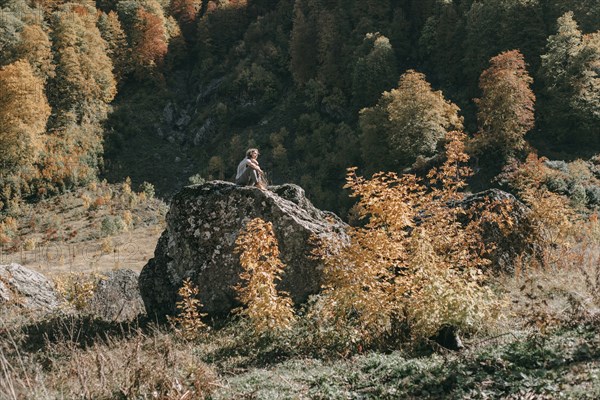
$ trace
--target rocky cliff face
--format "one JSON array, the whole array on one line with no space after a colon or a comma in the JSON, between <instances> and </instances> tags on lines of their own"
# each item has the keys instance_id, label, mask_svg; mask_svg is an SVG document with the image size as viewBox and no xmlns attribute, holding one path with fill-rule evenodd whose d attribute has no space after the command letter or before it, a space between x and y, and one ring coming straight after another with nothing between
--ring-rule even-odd
<instances>
[{"instance_id":1,"label":"rocky cliff face","mask_svg":"<svg viewBox=\"0 0 600 400\"><path fill-rule=\"evenodd\" d=\"M139 285L148 315L161 317L174 312L178 289L184 279L189 278L199 287L201 300L207 313L225 314L237 305L233 286L238 283L241 270L238 256L234 252L236 238L247 222L256 217L272 222L286 269L282 281L277 285L280 289L289 292L295 303L304 302L310 294L318 293L323 271L319 261L311 257L310 237L346 241L345 224L334 214L316 209L306 198L302 189L295 185L280 185L265 192L253 187L242 187L228 182L214 181L200 185L188 186L174 196L167 218L167 227L158 242L154 256L142 270L139 280Z\"/></svg>"}]
</instances>

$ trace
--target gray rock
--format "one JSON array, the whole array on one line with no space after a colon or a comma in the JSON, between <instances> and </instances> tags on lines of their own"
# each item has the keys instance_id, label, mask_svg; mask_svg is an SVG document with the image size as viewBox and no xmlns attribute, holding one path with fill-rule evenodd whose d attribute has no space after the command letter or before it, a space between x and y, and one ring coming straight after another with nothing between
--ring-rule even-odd
<instances>
[{"instance_id":1,"label":"gray rock","mask_svg":"<svg viewBox=\"0 0 600 400\"><path fill-rule=\"evenodd\" d=\"M45 311L51 311L55 309L59 306L59 299L52 283L46 277L39 273L15 263L6 265L0 265L0 305L15 305L30 309Z\"/></svg>"},{"instance_id":2,"label":"gray rock","mask_svg":"<svg viewBox=\"0 0 600 400\"><path fill-rule=\"evenodd\" d=\"M464 200L460 202L460 206L466 209L475 209L481 205L488 201L497 202L503 202L509 205L510 209L509 214L512 219L512 226L508 229L501 229L497 223L493 222L485 223L483 227L483 238L485 242L491 242L495 243L496 247L490 255L492 262L492 269L500 271L513 272L515 262L519 256L528 256L532 254L533 250L529 242L532 233L529 208L511 194L498 189L490 189L467 196Z\"/></svg>"},{"instance_id":3,"label":"gray rock","mask_svg":"<svg viewBox=\"0 0 600 400\"><path fill-rule=\"evenodd\" d=\"M138 282L138 274L132 270L128 269L120 269L104 274L97 284L94 294L85 311L96 316L101 319L111 322L119 322L133 320L141 314L145 313L144 305L139 291Z\"/></svg>"},{"instance_id":4,"label":"gray rock","mask_svg":"<svg viewBox=\"0 0 600 400\"><path fill-rule=\"evenodd\" d=\"M213 121L210 117L204 121L204 122L201 127L197 130L194 136L193 141L194 145L197 146L200 144L213 133L214 129L213 125Z\"/></svg>"},{"instance_id":5,"label":"gray rock","mask_svg":"<svg viewBox=\"0 0 600 400\"><path fill-rule=\"evenodd\" d=\"M179 117L175 123L179 129L181 129L188 125L191 119L191 118L187 113L187 111L182 111Z\"/></svg>"},{"instance_id":6,"label":"gray rock","mask_svg":"<svg viewBox=\"0 0 600 400\"><path fill-rule=\"evenodd\" d=\"M174 116L174 108L172 103L168 102L166 106L164 107L163 112L163 120L164 120L166 124L170 124L173 122Z\"/></svg>"},{"instance_id":7,"label":"gray rock","mask_svg":"<svg viewBox=\"0 0 600 400\"><path fill-rule=\"evenodd\" d=\"M333 214L318 210L306 199L303 189L295 185L286 185L271 187L271 191L262 191L253 187L244 187L219 180L198 185L188 186L175 195L166 218L167 227L158 242L154 256L142 270L139 280L140 289L148 314L159 317L174 313L178 289L185 278L191 278L200 290L200 299L205 307L205 312L216 314L226 313L238 305L233 287L238 283L241 270L238 256L234 252L236 238L247 222L256 217L272 222L281 253L281 259L286 265L284 276L278 284L279 289L289 292L293 301L297 304L305 301L309 295L319 292L322 275L322 264L311 256L310 237L347 241L346 224Z\"/></svg>"}]
</instances>

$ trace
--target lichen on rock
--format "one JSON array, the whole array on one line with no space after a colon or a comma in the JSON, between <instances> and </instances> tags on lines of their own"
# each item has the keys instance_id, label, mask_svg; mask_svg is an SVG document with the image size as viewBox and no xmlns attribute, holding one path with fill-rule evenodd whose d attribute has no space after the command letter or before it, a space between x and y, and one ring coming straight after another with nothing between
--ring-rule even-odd
<instances>
[{"instance_id":1,"label":"lichen on rock","mask_svg":"<svg viewBox=\"0 0 600 400\"><path fill-rule=\"evenodd\" d=\"M238 283L241 270L238 256L234 251L236 238L247 222L257 217L272 223L286 269L278 288L288 292L295 304L303 303L309 295L317 293L321 287L322 269L321 262L312 256L312 238L347 241L346 224L334 214L316 209L306 197L302 188L291 184L271 187L266 191L222 181L213 181L204 184L185 187L172 200L170 210L166 218L167 226L158 242L154 256L142 270L139 280L140 289L148 315L159 318L174 313L178 289L185 278L190 278L199 289L204 311L213 314L225 314L238 305L233 287Z\"/></svg>"}]
</instances>

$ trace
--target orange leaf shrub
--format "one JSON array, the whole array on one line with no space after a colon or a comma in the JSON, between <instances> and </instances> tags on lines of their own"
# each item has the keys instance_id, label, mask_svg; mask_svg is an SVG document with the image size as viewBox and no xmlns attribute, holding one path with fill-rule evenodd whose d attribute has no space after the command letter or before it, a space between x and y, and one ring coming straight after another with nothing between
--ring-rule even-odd
<instances>
[{"instance_id":1,"label":"orange leaf shrub","mask_svg":"<svg viewBox=\"0 0 600 400\"><path fill-rule=\"evenodd\" d=\"M256 218L248 222L245 229L241 232L236 241L236 250L240 255L240 261L243 271L239 276L246 283L237 285L235 289L241 302L246 306L238 311L244 316L248 318L258 334L265 334L290 329L295 319L292 302L287 293L278 291L274 282L279 280L285 266L279 258L278 242L274 235L272 223Z\"/></svg>"},{"instance_id":2,"label":"orange leaf shrub","mask_svg":"<svg viewBox=\"0 0 600 400\"><path fill-rule=\"evenodd\" d=\"M444 326L451 325L466 331L475 330L497 317L501 309L501 302L483 282L482 267L491 263L486 257L493 246L482 241L482 222L494 217L501 223L500 218L490 211L491 207L481 207L474 216L455 204L464 197L461 190L465 185L465 178L472 173L465 164L468 158L464 150L465 134L458 132L452 132L447 135L446 160L442 167L432 169L425 180L409 174L377 173L370 180L357 176L354 168L349 169L346 186L358 200L356 209L360 218L366 221L364 227L353 227L348 230L351 241L348 246L326 243L316 251L324 262L324 290L312 311L324 325L335 326L337 331L344 331L350 341L370 342L394 333L394 327L408 327L412 338L418 340L429 338Z\"/></svg>"}]
</instances>

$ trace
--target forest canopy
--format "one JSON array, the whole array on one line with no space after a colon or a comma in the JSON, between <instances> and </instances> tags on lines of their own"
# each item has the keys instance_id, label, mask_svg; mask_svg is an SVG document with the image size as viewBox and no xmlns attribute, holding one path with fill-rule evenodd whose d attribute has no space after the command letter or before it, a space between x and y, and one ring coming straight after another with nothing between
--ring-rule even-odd
<instances>
[{"instance_id":1,"label":"forest canopy","mask_svg":"<svg viewBox=\"0 0 600 400\"><path fill-rule=\"evenodd\" d=\"M342 188L346 167L355 166L368 174L383 170L396 172L439 161L446 131L463 129L468 135L468 148L482 173L472 184L486 187L512 157L521 160L531 151L566 160L595 155L600 143L600 4L594 0L391 0L345 1L305 0L145 0L51 1L1 0L0 5L1 152L0 207L6 211L23 198L34 199L73 188L101 176L120 181L130 175L134 184L151 181L162 196L168 196L194 175L207 179L230 179L246 147L261 147L262 162L273 183L294 182L303 186L317 205L345 214L351 204ZM17 104L32 104L24 114Z\"/></svg>"}]
</instances>

